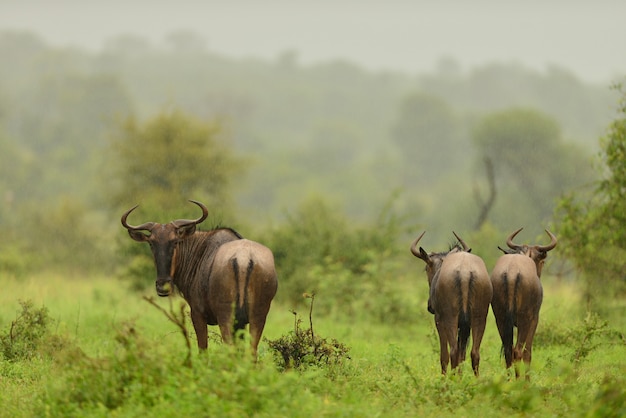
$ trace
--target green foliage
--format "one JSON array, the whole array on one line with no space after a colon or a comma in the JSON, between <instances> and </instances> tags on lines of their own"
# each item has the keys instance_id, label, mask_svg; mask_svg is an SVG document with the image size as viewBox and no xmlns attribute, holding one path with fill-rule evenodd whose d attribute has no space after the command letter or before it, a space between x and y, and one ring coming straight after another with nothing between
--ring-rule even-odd
<instances>
[{"instance_id":1,"label":"green foliage","mask_svg":"<svg viewBox=\"0 0 626 418\"><path fill-rule=\"evenodd\" d=\"M490 222L486 222L478 230L470 232L467 236L461 236L464 240L472 249L472 253L480 256L487 266L488 270L492 268L502 253L497 247L499 246L504 247L505 239L510 232L506 232L499 230Z\"/></svg>"},{"instance_id":2,"label":"green foliage","mask_svg":"<svg viewBox=\"0 0 626 418\"><path fill-rule=\"evenodd\" d=\"M170 213L174 210L180 210L181 203L191 198L206 202L207 207L220 208L225 212L230 206L230 184L243 167L240 160L234 156L230 148L219 135L219 126L215 123L207 123L177 110L167 112L163 112L144 123L139 123L135 117L127 118L117 136L112 142L112 169L113 188L110 192L114 208L126 208L136 203L140 203L149 207L157 207L163 212Z\"/></svg>"},{"instance_id":3,"label":"green foliage","mask_svg":"<svg viewBox=\"0 0 626 418\"><path fill-rule=\"evenodd\" d=\"M579 270L583 272L587 285L587 291L590 296L604 296L613 295L615 291L622 293L626 290L626 278L624 274L626 267L626 232L623 227L626 221L626 92L623 87L616 86L621 95L618 115L609 127L607 135L601 141L602 147L601 158L604 164L604 177L590 194L587 190L573 192L561 200L556 210L556 216L558 220L560 237L564 253L571 259Z\"/></svg>"},{"instance_id":4,"label":"green foliage","mask_svg":"<svg viewBox=\"0 0 626 418\"><path fill-rule=\"evenodd\" d=\"M330 341L315 334L313 326L312 313L315 293L303 295L310 299L309 320L309 328L304 330L301 327L301 320L295 311L291 311L294 315L294 330L276 340L267 340L269 347L275 351L277 361L280 369L285 370L293 368L298 369L303 369L310 366L324 367L325 366L341 364L345 358L348 358L349 348L335 339Z\"/></svg>"},{"instance_id":5,"label":"green foliage","mask_svg":"<svg viewBox=\"0 0 626 418\"><path fill-rule=\"evenodd\" d=\"M487 115L477 125L473 133L473 138L481 160L487 159L493 164L497 199L491 221L504 229L514 228L510 220L513 215L518 225L546 223L552 214L555 199L567 190L577 187L588 182L593 178L590 166L582 150L573 145L562 141L560 128L555 119L534 109L515 108Z\"/></svg>"},{"instance_id":6,"label":"green foliage","mask_svg":"<svg viewBox=\"0 0 626 418\"><path fill-rule=\"evenodd\" d=\"M597 350L601 345L612 346L626 343L625 336L609 325L608 321L601 318L597 313L592 312L588 312L582 320L578 320L572 324L565 324L561 321L548 322L544 320L541 327L547 332L540 332L535 336L534 343L540 347L552 347L561 346L568 347L568 358L573 362L582 362L593 352Z\"/></svg>"},{"instance_id":7,"label":"green foliage","mask_svg":"<svg viewBox=\"0 0 626 418\"><path fill-rule=\"evenodd\" d=\"M240 352L228 346L220 346L205 355L194 357L194 368L179 366L186 353L175 349L166 350L162 345L149 342L133 323L126 323L119 328L116 335L117 349L113 354L98 358L79 356L68 358L63 375L50 381L46 390L40 393L35 409L35 415L60 416L150 416L157 415L165 417L188 416L219 416L228 417L251 416L286 416L302 401L297 411L308 416L320 404L309 391L303 389L311 377L305 375L285 374L281 375L272 367L254 363L251 358L242 357Z\"/></svg>"},{"instance_id":8,"label":"green foliage","mask_svg":"<svg viewBox=\"0 0 626 418\"><path fill-rule=\"evenodd\" d=\"M368 228L355 225L323 199L316 197L303 202L296 213L288 216L286 224L274 230L266 241L274 253L280 276L279 298L295 306L301 302L303 293L314 292L322 297L318 308L325 314L348 315L367 315L375 320L407 321L412 318L414 306L400 291L396 274L399 261L394 254L398 254L396 238L402 228L400 220L388 207L383 210L378 221Z\"/></svg>"},{"instance_id":9,"label":"green foliage","mask_svg":"<svg viewBox=\"0 0 626 418\"><path fill-rule=\"evenodd\" d=\"M51 400L56 410L69 415L76 414L80 409L99 408L110 410L115 410L134 397L143 404L152 405L159 400L152 389L163 385L167 380L167 367L170 363L159 359L157 351L148 350L147 342L139 337L133 324L129 323L124 325L117 331L116 340L119 345L119 352L113 357L102 359L95 359L84 356L78 356L69 359L67 366L71 369L63 383L65 393L57 393L53 388Z\"/></svg>"},{"instance_id":10,"label":"green foliage","mask_svg":"<svg viewBox=\"0 0 626 418\"><path fill-rule=\"evenodd\" d=\"M626 415L626 380L623 376L615 377L607 377L603 381L586 416L589 417L618 417Z\"/></svg>"},{"instance_id":11,"label":"green foliage","mask_svg":"<svg viewBox=\"0 0 626 418\"><path fill-rule=\"evenodd\" d=\"M52 354L56 351L60 350L67 343L62 337L50 334L49 327L53 322L46 307L35 309L32 301L28 300L19 302L22 309L16 319L11 322L9 330L7 332L0 335L0 352L4 360L11 361L18 361L29 360L36 356L46 354Z\"/></svg>"},{"instance_id":12,"label":"green foliage","mask_svg":"<svg viewBox=\"0 0 626 418\"><path fill-rule=\"evenodd\" d=\"M6 246L0 247L0 271L7 275L20 278L24 278L27 274L33 270L33 266L36 266L36 261L33 256L29 256L27 251L23 249L24 244L18 244L14 242L11 246Z\"/></svg>"},{"instance_id":13,"label":"green foliage","mask_svg":"<svg viewBox=\"0 0 626 418\"><path fill-rule=\"evenodd\" d=\"M533 375L530 382L509 379L500 356L500 340L491 314L481 349L481 378L475 378L467 361L461 365L461 372L440 376L438 354L435 329L431 315L416 315L412 323L399 325L391 322L381 324L356 315L348 321L336 316L315 316L314 337L333 335L350 348L350 360L336 365L319 365L281 371L277 370L273 351L265 341L260 344L258 363L243 354L241 349L211 341L207 353L192 353L192 367L183 367L189 352L178 330L157 311L110 279L94 277L87 283L42 275L26 287L23 282L4 280L0 306L0 320L13 314L10 302L16 297L31 294L46 299L50 317L58 318L53 329L72 330L73 344L47 355L12 361L0 357L0 416L13 418L46 416L53 417L222 416L226 417L253 416L261 417L378 416L408 417L423 416L451 417L458 416L511 417L534 416L622 416L625 394L623 360L626 350L623 340L615 331L623 329L624 315L617 317L607 325L595 315L581 317L577 287L569 283L556 284L548 277L544 278L545 298L538 332L533 349ZM294 318L282 304L273 304L264 334L270 341L281 337L281 330L293 328ZM585 334L590 336L587 355L578 361L571 360ZM559 337L550 342L537 337L550 338L554 332ZM321 298L315 298L315 312L319 311ZM10 328L10 320L2 330Z\"/></svg>"}]
</instances>

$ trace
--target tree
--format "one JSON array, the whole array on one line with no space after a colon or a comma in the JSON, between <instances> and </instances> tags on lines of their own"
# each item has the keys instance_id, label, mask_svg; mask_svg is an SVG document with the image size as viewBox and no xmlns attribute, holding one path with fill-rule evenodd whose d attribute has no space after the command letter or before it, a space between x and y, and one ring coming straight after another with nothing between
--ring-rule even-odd
<instances>
[{"instance_id":1,"label":"tree","mask_svg":"<svg viewBox=\"0 0 626 418\"><path fill-rule=\"evenodd\" d=\"M210 208L229 209L231 205L230 186L233 179L243 168L240 159L236 158L225 142L219 138L219 126L215 123L206 123L175 110L170 112L164 112L141 125L135 117L130 117L125 121L119 134L112 142L113 182L110 195L114 209L125 208L137 203L154 205L166 213L183 205L189 199L201 200Z\"/></svg>"},{"instance_id":2,"label":"tree","mask_svg":"<svg viewBox=\"0 0 626 418\"><path fill-rule=\"evenodd\" d=\"M473 133L473 139L479 151L480 158L492 165L490 176L495 177L495 185L491 185L490 196L498 195L499 200L494 208L503 220L514 218L518 224L546 222L552 215L555 200L561 195L562 191L571 189L587 182L593 177L591 167L583 150L575 145L562 141L559 124L551 117L533 109L514 108L487 115L478 124ZM513 227L508 224L500 225L506 229Z\"/></svg>"},{"instance_id":3,"label":"tree","mask_svg":"<svg viewBox=\"0 0 626 418\"><path fill-rule=\"evenodd\" d=\"M560 246L562 250L583 273L586 280L588 297L602 290L614 291L615 287L607 285L611 283L616 284L622 293L626 291L626 213L626 89L619 84L616 88L621 95L618 108L618 117L610 124L606 136L600 140L601 148L600 157L603 164L603 178L596 183L591 193L584 191L577 191L569 194L561 200L556 213L559 222Z\"/></svg>"}]
</instances>

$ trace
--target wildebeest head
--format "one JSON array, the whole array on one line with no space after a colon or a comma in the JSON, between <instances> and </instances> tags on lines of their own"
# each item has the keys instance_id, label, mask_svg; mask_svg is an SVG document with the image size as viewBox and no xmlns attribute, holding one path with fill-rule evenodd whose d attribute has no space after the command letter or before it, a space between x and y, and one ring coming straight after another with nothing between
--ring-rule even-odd
<instances>
[{"instance_id":1,"label":"wildebeest head","mask_svg":"<svg viewBox=\"0 0 626 418\"><path fill-rule=\"evenodd\" d=\"M420 246L418 251L417 245L425 233L425 230L412 244L410 248L411 253L416 257L421 259L426 263L426 267L425 267L428 279L429 287L432 283L432 281L436 273L440 268L444 258L449 254L453 252L462 251L471 252L471 250L463 240L453 231L454 236L457 238L458 242L452 246L449 251L436 253L437 252L428 253Z\"/></svg>"},{"instance_id":2,"label":"wildebeest head","mask_svg":"<svg viewBox=\"0 0 626 418\"><path fill-rule=\"evenodd\" d=\"M531 258L535 262L538 276L540 278L543 266L547 257L547 252L553 249L557 244L557 239L551 232L546 229L545 232L547 233L551 240L550 244L543 246L541 245L515 244L512 239L524 228L519 228L519 229L510 234L507 238L506 243L509 249L505 249L498 247L504 254L522 254Z\"/></svg>"},{"instance_id":3,"label":"wildebeest head","mask_svg":"<svg viewBox=\"0 0 626 418\"><path fill-rule=\"evenodd\" d=\"M154 222L149 222L136 226L127 224L127 216L139 206L137 205L130 209L123 214L121 220L122 225L127 229L131 238L139 242L148 242L154 257L157 272L156 285L156 291L159 296L168 296L172 290L172 279L176 266L176 258L177 244L182 240L194 234L196 230L196 225L200 223L206 219L208 215L208 209L202 203L191 200L189 201L201 207L203 213L201 217L195 220L188 220L184 219L176 220L166 224L162 224Z\"/></svg>"}]
</instances>

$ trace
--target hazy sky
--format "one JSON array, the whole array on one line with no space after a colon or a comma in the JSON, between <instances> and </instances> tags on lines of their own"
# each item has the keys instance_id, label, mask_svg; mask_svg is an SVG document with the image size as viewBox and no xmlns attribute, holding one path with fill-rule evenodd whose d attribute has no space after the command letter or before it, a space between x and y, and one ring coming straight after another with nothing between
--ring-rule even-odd
<instances>
[{"instance_id":1,"label":"hazy sky","mask_svg":"<svg viewBox=\"0 0 626 418\"><path fill-rule=\"evenodd\" d=\"M286 50L297 50L300 61L305 64L339 58L350 60L372 70L390 69L413 73L432 70L441 57L455 58L464 70L492 62L517 62L540 71L553 64L569 69L583 80L607 84L617 76L626 74L626 0L567 1L533 0L524 1L494 0L453 1L409 0L370 1L338 0L299 1L295 0L172 1L20 0L0 0L0 29L26 29L37 33L52 45L72 45L98 50L108 40L120 34L137 34L158 45L167 34L183 29L193 31L205 39L210 50L236 57L251 56L273 59Z\"/></svg>"}]
</instances>

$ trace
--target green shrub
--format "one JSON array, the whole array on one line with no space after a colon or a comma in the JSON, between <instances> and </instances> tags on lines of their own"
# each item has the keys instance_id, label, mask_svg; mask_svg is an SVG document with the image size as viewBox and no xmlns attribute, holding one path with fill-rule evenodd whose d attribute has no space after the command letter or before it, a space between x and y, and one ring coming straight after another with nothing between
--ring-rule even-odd
<instances>
[{"instance_id":1,"label":"green shrub","mask_svg":"<svg viewBox=\"0 0 626 418\"><path fill-rule=\"evenodd\" d=\"M295 214L289 217L282 227L272 232L267 242L274 253L280 277L280 284L278 298L296 308L302 303L301 295L306 292L315 292L323 298L318 308L325 315L366 315L376 320L398 323L410 321L414 313L414 302L406 297L400 286L397 275L400 263L398 254L407 255L398 249L396 240L400 230L399 220L385 208L375 225L366 228L355 225L321 198L315 198L303 203Z\"/></svg>"},{"instance_id":2,"label":"green shrub","mask_svg":"<svg viewBox=\"0 0 626 418\"><path fill-rule=\"evenodd\" d=\"M270 348L274 350L280 370L286 370L291 368L302 369L311 366L322 366L334 365L342 363L345 358L348 358L349 348L343 344L334 339L329 341L316 335L313 328L312 313L315 294L309 294L304 296L311 299L310 305L309 318L310 328L303 330L301 327L301 320L295 311L293 312L294 316L294 330L276 340L266 340Z\"/></svg>"},{"instance_id":3,"label":"green shrub","mask_svg":"<svg viewBox=\"0 0 626 418\"><path fill-rule=\"evenodd\" d=\"M26 274L32 270L36 264L33 256L23 248L23 244L15 243L12 245L3 246L0 250L0 269L3 273L8 274L17 278L22 278L26 276Z\"/></svg>"},{"instance_id":4,"label":"green shrub","mask_svg":"<svg viewBox=\"0 0 626 418\"><path fill-rule=\"evenodd\" d=\"M46 354L50 355L66 346L67 342L65 339L57 335L51 335L48 329L49 325L53 322L46 307L35 309L32 301L19 301L22 308L16 319L12 321L8 331L0 335L0 349L4 359L10 361L27 360L37 355Z\"/></svg>"},{"instance_id":5,"label":"green shrub","mask_svg":"<svg viewBox=\"0 0 626 418\"><path fill-rule=\"evenodd\" d=\"M60 375L49 381L47 389L39 393L34 416L64 417L147 416L173 417L192 416L240 417L245 416L290 416L295 409L304 416L314 416L324 405L308 388L313 375L288 373L279 373L274 366L268 367L261 362L256 363L249 357L244 356L236 346L216 345L209 347L209 352L194 356L194 367L181 367L186 354L185 350L152 343L147 340L132 322L121 325L116 334L117 351L102 358L92 358L82 355L67 358Z\"/></svg>"},{"instance_id":6,"label":"green shrub","mask_svg":"<svg viewBox=\"0 0 626 418\"><path fill-rule=\"evenodd\" d=\"M602 345L611 344L619 344L623 342L623 336L617 331L611 328L606 320L602 319L598 314L589 311L582 321L577 321L573 324L566 325L561 321L550 322L542 325L542 331L537 333L534 340L535 346L548 347L567 347L571 351L570 358L572 361L579 362L585 359L592 352Z\"/></svg>"}]
</instances>

